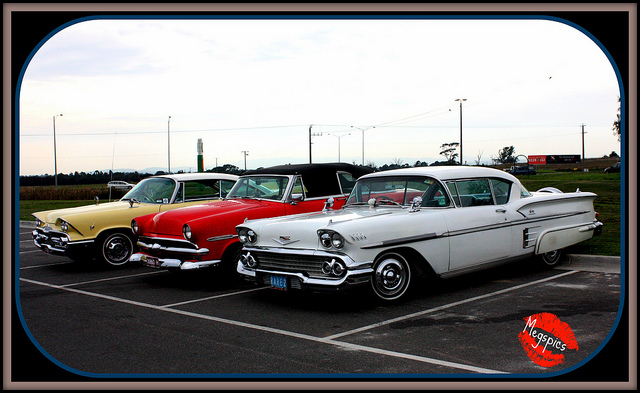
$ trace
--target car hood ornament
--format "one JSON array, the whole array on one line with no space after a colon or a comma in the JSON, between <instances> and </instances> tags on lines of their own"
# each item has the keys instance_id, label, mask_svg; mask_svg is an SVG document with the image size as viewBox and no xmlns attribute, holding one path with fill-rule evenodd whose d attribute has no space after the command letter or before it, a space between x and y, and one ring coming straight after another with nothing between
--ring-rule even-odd
<instances>
[{"instance_id":1,"label":"car hood ornament","mask_svg":"<svg viewBox=\"0 0 640 393\"><path fill-rule=\"evenodd\" d=\"M293 240L292 241L291 236L282 236L282 235L278 237L280 238L273 238L274 241L282 245L286 245L294 243L299 241L299 239L295 239Z\"/></svg>"}]
</instances>

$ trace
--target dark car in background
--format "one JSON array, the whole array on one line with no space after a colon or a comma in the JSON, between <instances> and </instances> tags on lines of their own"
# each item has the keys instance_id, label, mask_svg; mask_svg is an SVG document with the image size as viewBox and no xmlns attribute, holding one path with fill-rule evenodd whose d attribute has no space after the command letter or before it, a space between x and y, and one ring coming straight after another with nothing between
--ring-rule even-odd
<instances>
[{"instance_id":1,"label":"dark car in background","mask_svg":"<svg viewBox=\"0 0 640 393\"><path fill-rule=\"evenodd\" d=\"M532 165L524 165L520 166L512 166L508 172L509 173L513 175L536 175L536 171L534 166Z\"/></svg>"},{"instance_id":2,"label":"dark car in background","mask_svg":"<svg viewBox=\"0 0 640 393\"><path fill-rule=\"evenodd\" d=\"M606 173L619 173L620 171L620 162L618 162L604 169L605 174Z\"/></svg>"}]
</instances>

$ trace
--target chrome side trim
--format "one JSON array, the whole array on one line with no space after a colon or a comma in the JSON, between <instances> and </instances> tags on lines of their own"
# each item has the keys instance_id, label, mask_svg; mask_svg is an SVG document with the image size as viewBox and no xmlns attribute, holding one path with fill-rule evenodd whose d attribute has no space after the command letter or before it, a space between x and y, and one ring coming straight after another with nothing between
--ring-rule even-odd
<instances>
[{"instance_id":1,"label":"chrome side trim","mask_svg":"<svg viewBox=\"0 0 640 393\"><path fill-rule=\"evenodd\" d=\"M215 237L211 237L206 240L210 242L211 242L236 238L239 236L236 234L227 234L229 235L224 235Z\"/></svg>"},{"instance_id":2,"label":"chrome side trim","mask_svg":"<svg viewBox=\"0 0 640 393\"><path fill-rule=\"evenodd\" d=\"M445 233L427 233L429 234L420 235L388 240L386 240L361 247L361 249L373 249L377 248L394 246L416 242L429 240L445 236Z\"/></svg>"},{"instance_id":3,"label":"chrome side trim","mask_svg":"<svg viewBox=\"0 0 640 393\"><path fill-rule=\"evenodd\" d=\"M138 239L137 245L143 248L148 249L154 251L160 251L164 252L184 254L195 255L204 255L208 253L210 249L204 248L192 248L170 247L166 247L161 245L157 243L146 243Z\"/></svg>"},{"instance_id":4,"label":"chrome side trim","mask_svg":"<svg viewBox=\"0 0 640 393\"><path fill-rule=\"evenodd\" d=\"M178 259L166 258L159 258L160 265L156 268L165 269L196 270L194 269L206 268L217 264L221 262L221 260L197 261L182 261ZM144 264L143 258L147 256L141 253L137 253L130 256L129 262L135 262Z\"/></svg>"}]
</instances>

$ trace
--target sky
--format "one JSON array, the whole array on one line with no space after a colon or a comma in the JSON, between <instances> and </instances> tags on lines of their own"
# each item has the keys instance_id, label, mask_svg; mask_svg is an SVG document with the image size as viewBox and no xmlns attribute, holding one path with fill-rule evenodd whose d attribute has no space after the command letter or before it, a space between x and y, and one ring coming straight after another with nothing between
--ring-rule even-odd
<instances>
[{"instance_id":1,"label":"sky","mask_svg":"<svg viewBox=\"0 0 640 393\"><path fill-rule=\"evenodd\" d=\"M557 20L531 19L373 19L282 19L278 20L200 19L94 19L71 24L47 38L26 64L19 88L19 175L53 174L55 164L59 173L156 169L197 171L197 140L203 140L205 169L228 164L248 169L281 164L310 162L309 129L312 162L345 162L381 166L385 164L444 161L442 144L460 142L460 117L462 111L463 162L489 164L503 147L514 146L516 155L582 154L582 138L587 159L622 152L611 128L618 112L620 91L614 66L603 50L583 31Z\"/></svg>"}]
</instances>

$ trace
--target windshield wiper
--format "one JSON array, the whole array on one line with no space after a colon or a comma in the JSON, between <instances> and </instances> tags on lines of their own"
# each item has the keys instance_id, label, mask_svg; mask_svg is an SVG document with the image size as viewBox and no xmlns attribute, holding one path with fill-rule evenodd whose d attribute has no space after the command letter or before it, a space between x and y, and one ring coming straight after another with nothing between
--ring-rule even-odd
<instances>
[{"instance_id":1,"label":"windshield wiper","mask_svg":"<svg viewBox=\"0 0 640 393\"><path fill-rule=\"evenodd\" d=\"M392 200L385 199L381 199L376 201L376 205L381 204L392 204L403 207L405 205L402 205L402 204Z\"/></svg>"}]
</instances>

